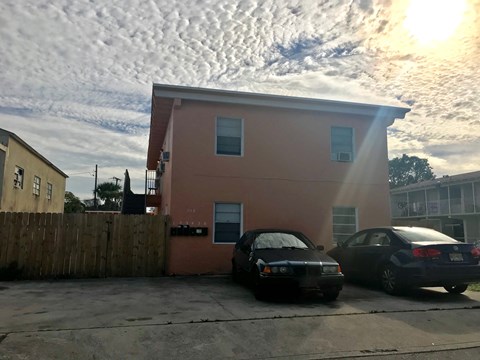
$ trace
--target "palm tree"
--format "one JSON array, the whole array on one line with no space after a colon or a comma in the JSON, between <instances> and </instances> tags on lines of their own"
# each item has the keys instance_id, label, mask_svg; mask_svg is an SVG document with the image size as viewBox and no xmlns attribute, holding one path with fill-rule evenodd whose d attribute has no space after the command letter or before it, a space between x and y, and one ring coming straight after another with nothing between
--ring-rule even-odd
<instances>
[{"instance_id":1,"label":"palm tree","mask_svg":"<svg viewBox=\"0 0 480 360\"><path fill-rule=\"evenodd\" d=\"M122 189L120 185L110 182L105 182L100 184L99 184L94 192L104 203L101 207L104 210L120 210L120 202L122 198Z\"/></svg>"}]
</instances>

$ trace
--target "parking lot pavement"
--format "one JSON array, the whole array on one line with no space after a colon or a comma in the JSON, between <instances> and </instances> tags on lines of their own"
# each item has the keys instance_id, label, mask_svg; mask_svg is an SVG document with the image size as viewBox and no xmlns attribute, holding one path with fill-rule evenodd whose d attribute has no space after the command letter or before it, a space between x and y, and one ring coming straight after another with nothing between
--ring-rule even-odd
<instances>
[{"instance_id":1,"label":"parking lot pavement","mask_svg":"<svg viewBox=\"0 0 480 360\"><path fill-rule=\"evenodd\" d=\"M232 283L228 277L177 277L173 278L151 278L72 280L45 282L0 282L0 359L103 358L135 357L143 359L160 358L198 359L234 358L249 359L271 357L309 359L375 355L379 353L401 353L413 350L417 352L480 347L480 293L468 292L462 295L447 294L443 289L420 289L401 297L389 296L376 289L347 284L336 302L326 302L319 296L311 295L295 298L286 296L274 297L264 302L257 301L247 287Z\"/></svg>"}]
</instances>

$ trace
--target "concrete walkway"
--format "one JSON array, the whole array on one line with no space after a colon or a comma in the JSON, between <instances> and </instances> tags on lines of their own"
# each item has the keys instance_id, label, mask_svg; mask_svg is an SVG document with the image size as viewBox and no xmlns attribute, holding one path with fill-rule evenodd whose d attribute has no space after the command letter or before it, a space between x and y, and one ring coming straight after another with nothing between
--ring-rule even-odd
<instances>
[{"instance_id":1,"label":"concrete walkway","mask_svg":"<svg viewBox=\"0 0 480 360\"><path fill-rule=\"evenodd\" d=\"M443 289L420 289L402 297L389 296L376 289L347 285L336 302L326 302L319 296L306 296L299 298L280 297L264 302L256 301L249 288L232 283L228 277L178 277L173 278L100 279L45 282L0 282L0 359L115 359L124 358L147 359L311 359L398 354L460 349L480 349L480 293L468 292L462 295L447 294Z\"/></svg>"}]
</instances>

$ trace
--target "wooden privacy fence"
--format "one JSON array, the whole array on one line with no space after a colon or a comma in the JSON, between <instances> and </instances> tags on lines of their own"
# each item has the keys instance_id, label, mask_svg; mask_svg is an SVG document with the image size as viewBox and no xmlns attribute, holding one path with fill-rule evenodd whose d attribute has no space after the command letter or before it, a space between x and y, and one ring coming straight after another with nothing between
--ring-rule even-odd
<instances>
[{"instance_id":1,"label":"wooden privacy fence","mask_svg":"<svg viewBox=\"0 0 480 360\"><path fill-rule=\"evenodd\" d=\"M167 229L167 218L163 216L106 214L52 214L30 213L0 213L0 269L17 267L21 279L62 278L160 276L164 272Z\"/></svg>"}]
</instances>

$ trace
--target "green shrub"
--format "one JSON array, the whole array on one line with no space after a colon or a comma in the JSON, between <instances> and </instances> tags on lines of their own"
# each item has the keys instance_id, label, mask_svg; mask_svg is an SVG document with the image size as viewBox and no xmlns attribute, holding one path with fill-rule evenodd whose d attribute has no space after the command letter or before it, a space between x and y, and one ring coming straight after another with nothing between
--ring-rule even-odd
<instances>
[{"instance_id":1,"label":"green shrub","mask_svg":"<svg viewBox=\"0 0 480 360\"><path fill-rule=\"evenodd\" d=\"M476 283L474 284L470 284L468 288L468 290L473 291L480 291L480 283Z\"/></svg>"}]
</instances>

